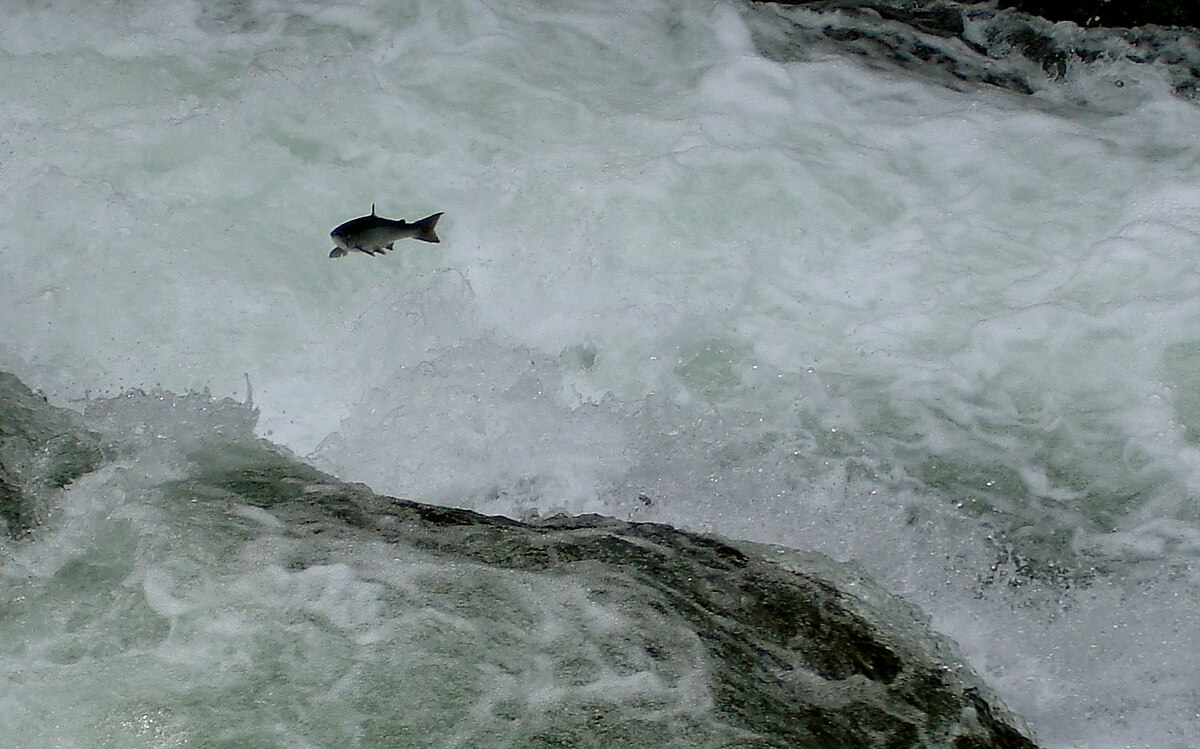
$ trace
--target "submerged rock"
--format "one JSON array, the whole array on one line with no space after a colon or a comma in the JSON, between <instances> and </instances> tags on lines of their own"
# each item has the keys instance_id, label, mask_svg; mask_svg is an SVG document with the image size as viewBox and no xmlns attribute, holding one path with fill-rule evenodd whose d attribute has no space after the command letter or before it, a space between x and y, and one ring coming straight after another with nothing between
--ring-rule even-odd
<instances>
[{"instance_id":1,"label":"submerged rock","mask_svg":"<svg viewBox=\"0 0 1200 749\"><path fill-rule=\"evenodd\" d=\"M685 621L705 645L713 665L711 690L719 719L755 737L742 746L846 748L890 747L1021 748L1035 746L942 637L934 636L919 613L851 569L822 556L694 534L658 524L626 522L602 516L556 517L529 523L375 495L365 488L345 485L310 468L294 464L265 449L260 455L245 455L246 462L182 482L176 489L188 495L227 492L284 520L294 535L325 535L363 531L446 558L517 570L573 575L585 580L595 600L651 609Z\"/></svg>"},{"instance_id":2,"label":"submerged rock","mask_svg":"<svg viewBox=\"0 0 1200 749\"><path fill-rule=\"evenodd\" d=\"M39 501L48 490L61 488L80 476L94 470L103 461L98 438L84 430L77 415L51 406L11 374L0 372L0 522L8 536L16 537L28 532L36 525L40 507Z\"/></svg>"},{"instance_id":3,"label":"submerged rock","mask_svg":"<svg viewBox=\"0 0 1200 749\"><path fill-rule=\"evenodd\" d=\"M223 506L270 517L273 532L293 542L295 570L319 564L327 550L368 543L414 552L455 569L475 569L572 581L595 604L624 612L630 620L679 628L700 645L711 704L682 721L640 729L627 716L611 715L615 703L602 700L524 738L527 746L650 746L679 745L737 747L1024 749L1036 746L957 654L951 642L933 633L919 611L878 587L857 570L817 555L686 532L659 524L626 522L602 516L556 517L528 523L378 495L363 486L346 483L306 465L252 433L251 409L198 396L179 397L157 394L103 403L90 411L87 426L116 441L113 455L139 456L138 434L155 434L148 447L174 441L186 464L161 486L171 507L196 508ZM0 417L6 446L3 465L21 507L21 486L96 468L101 454L91 433L85 432L76 417L53 408L9 379ZM54 454L77 456L63 461L29 459L54 440L77 447ZM172 434L162 424L183 422L188 426ZM132 435L120 445L122 431Z\"/></svg>"}]
</instances>

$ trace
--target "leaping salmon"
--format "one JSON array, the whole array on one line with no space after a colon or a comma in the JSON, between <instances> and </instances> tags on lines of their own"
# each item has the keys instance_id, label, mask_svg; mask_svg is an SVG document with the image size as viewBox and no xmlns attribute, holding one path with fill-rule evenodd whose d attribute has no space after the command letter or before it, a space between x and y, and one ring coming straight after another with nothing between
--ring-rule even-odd
<instances>
[{"instance_id":1,"label":"leaping salmon","mask_svg":"<svg viewBox=\"0 0 1200 749\"><path fill-rule=\"evenodd\" d=\"M431 243L441 242L434 229L443 211L433 214L411 224L403 220L392 220L376 215L374 203L371 214L350 220L335 228L330 235L336 246L330 253L331 258L343 257L353 250L362 252L370 255L383 254L392 249L395 241L407 238L412 238Z\"/></svg>"}]
</instances>

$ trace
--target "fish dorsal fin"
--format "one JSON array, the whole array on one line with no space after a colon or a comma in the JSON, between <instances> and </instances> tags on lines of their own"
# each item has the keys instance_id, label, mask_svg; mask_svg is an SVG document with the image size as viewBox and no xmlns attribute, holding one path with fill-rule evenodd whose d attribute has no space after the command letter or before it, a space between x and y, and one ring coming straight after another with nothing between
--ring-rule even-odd
<instances>
[{"instance_id":1,"label":"fish dorsal fin","mask_svg":"<svg viewBox=\"0 0 1200 749\"><path fill-rule=\"evenodd\" d=\"M372 211L371 215L374 217L376 214L375 205L376 204L372 203Z\"/></svg>"}]
</instances>

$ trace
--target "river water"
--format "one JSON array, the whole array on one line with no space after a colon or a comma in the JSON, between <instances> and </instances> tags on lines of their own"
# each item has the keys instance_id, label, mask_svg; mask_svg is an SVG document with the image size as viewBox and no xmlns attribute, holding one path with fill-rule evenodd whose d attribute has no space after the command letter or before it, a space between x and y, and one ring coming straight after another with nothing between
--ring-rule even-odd
<instances>
[{"instance_id":1,"label":"river water","mask_svg":"<svg viewBox=\"0 0 1200 749\"><path fill-rule=\"evenodd\" d=\"M1200 436L1200 116L1173 68L1107 54L1042 63L996 56L958 74L820 36L819 17L727 2L351 2L272 2L43 4L12 9L0 33L0 280L0 366L71 409L136 388L253 398L259 433L334 475L389 494L520 518L589 511L822 552L858 564L884 586L922 608L1047 748L1186 747L1200 734ZM158 642L161 617L188 611L192 648L179 646L179 672L121 679L218 680L208 666L238 659L211 634L250 631L264 599L326 617L351 633L323 657L385 638L371 618L378 584L357 579L370 550L288 583L271 548L240 564L240 583L217 591L189 577L226 530L221 519L179 519L148 486L174 469L147 459L142 475L108 474L66 491L55 531L9 547L5 578L26 622L64 622L99 604L38 583L74 558L119 560L79 569L124 580L136 569L144 595L136 603L107 600L106 616L136 621L134 643ZM146 746L193 746L165 729L94 720L71 707L114 688L100 666L68 691L12 679L0 698L34 735L12 747L101 746L124 730ZM443 210L438 246L404 239L389 256L329 259L328 230L376 205L381 215L412 220ZM35 643L9 675L108 653L103 627L21 629ZM538 620L612 627L572 590L537 589ZM332 746L344 736L309 732L290 745ZM865 19L868 29L899 34L897 21ZM935 37L970 60L970 46ZM215 730L227 715L197 712ZM1070 39L1073 25L1046 31Z\"/></svg>"}]
</instances>

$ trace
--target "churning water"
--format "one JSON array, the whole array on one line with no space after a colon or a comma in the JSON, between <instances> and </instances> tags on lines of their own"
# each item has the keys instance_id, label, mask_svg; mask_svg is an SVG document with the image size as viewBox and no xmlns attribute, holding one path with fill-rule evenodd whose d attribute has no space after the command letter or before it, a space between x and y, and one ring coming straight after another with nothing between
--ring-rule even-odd
<instances>
[{"instance_id":1,"label":"churning water","mask_svg":"<svg viewBox=\"0 0 1200 749\"><path fill-rule=\"evenodd\" d=\"M1028 77L1033 94L913 69L811 41L773 10L724 2L166 2L10 6L0 33L0 365L66 406L140 387L254 397L260 432L323 469L381 492L516 517L590 511L807 549L858 562L883 585L923 608L1048 748L1185 747L1200 733L1200 115L1163 67L1108 55L1061 65L1054 81L1029 61L994 59L989 68ZM383 682L405 697L416 746L475 746L502 739L464 727L440 743L437 704L473 714L524 689L524 704L550 704L564 687L533 666L519 679L498 665L486 684L466 684L443 654L478 660L472 617L446 622L411 607L397 620L389 597L520 608L531 629L503 633L553 659L586 660L571 632L615 639L625 623L566 583L441 581L421 565L366 546L332 551L326 564L289 572L281 548L242 540L225 516L190 515L153 489L178 469L166 447L70 487L46 532L8 548L0 660L4 747L290 745L390 746L350 713L336 726L304 712L308 697L368 704ZM687 634L661 631L673 673L623 679L602 667L580 689L615 690L683 720L706 701ZM404 240L390 256L329 259L328 230L378 203L379 214L413 220L443 210L440 246ZM188 696L134 720L117 707L184 685ZM220 689L261 700L258 714L224 714ZM285 670L298 691L274 695L271 675ZM134 655L169 646L170 668ZM238 526L269 527L272 518L248 512Z\"/></svg>"}]
</instances>

